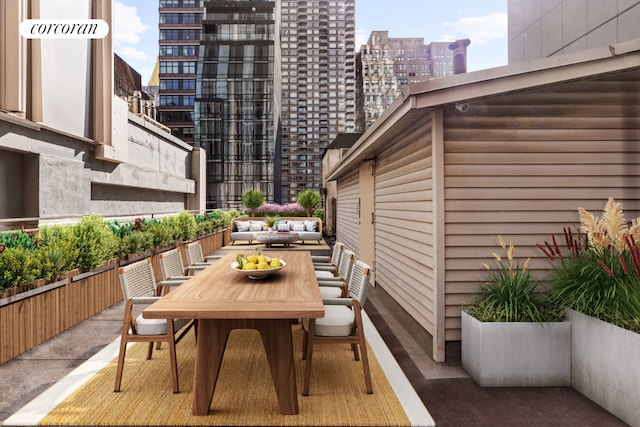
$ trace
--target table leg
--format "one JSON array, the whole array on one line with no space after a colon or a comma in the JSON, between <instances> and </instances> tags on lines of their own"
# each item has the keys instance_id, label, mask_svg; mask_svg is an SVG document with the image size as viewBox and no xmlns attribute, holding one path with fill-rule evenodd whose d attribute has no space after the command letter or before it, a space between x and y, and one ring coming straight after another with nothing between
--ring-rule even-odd
<instances>
[{"instance_id":1,"label":"table leg","mask_svg":"<svg viewBox=\"0 0 640 427\"><path fill-rule=\"evenodd\" d=\"M293 415L298 413L297 391L291 329L292 319L200 319L198 326L198 337L197 342L192 409L193 415L208 415L225 349L229 334L232 329L255 329L259 331L265 350L281 413L285 415Z\"/></svg>"},{"instance_id":2,"label":"table leg","mask_svg":"<svg viewBox=\"0 0 640 427\"><path fill-rule=\"evenodd\" d=\"M232 326L227 322L208 319L199 319L194 379L194 394L192 404L192 411L194 415L207 415L209 411L228 337Z\"/></svg>"},{"instance_id":3,"label":"table leg","mask_svg":"<svg viewBox=\"0 0 640 427\"><path fill-rule=\"evenodd\" d=\"M278 398L281 413L285 415L293 415L298 413L298 408L296 382L293 354L293 345L291 331L291 319L278 319L260 322L258 329L261 335L271 373L273 383L275 387Z\"/></svg>"}]
</instances>

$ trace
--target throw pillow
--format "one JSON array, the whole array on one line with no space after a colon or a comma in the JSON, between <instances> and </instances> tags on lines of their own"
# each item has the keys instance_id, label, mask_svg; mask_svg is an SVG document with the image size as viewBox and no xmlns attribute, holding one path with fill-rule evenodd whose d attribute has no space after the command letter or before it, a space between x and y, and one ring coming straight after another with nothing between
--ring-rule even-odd
<instances>
[{"instance_id":1,"label":"throw pillow","mask_svg":"<svg viewBox=\"0 0 640 427\"><path fill-rule=\"evenodd\" d=\"M318 224L317 221L306 221L304 222L306 230L306 231L311 232L316 232L318 228Z\"/></svg>"},{"instance_id":2,"label":"throw pillow","mask_svg":"<svg viewBox=\"0 0 640 427\"><path fill-rule=\"evenodd\" d=\"M292 229L291 231L297 232L301 232L306 231L305 223L303 222L295 222L293 223L292 224Z\"/></svg>"},{"instance_id":3,"label":"throw pillow","mask_svg":"<svg viewBox=\"0 0 640 427\"><path fill-rule=\"evenodd\" d=\"M250 225L250 229L249 231L253 232L257 232L262 231L262 224L255 222L251 222Z\"/></svg>"},{"instance_id":4,"label":"throw pillow","mask_svg":"<svg viewBox=\"0 0 640 427\"><path fill-rule=\"evenodd\" d=\"M278 231L286 231L286 232L290 231L290 228L288 223L285 223L281 222L279 223L278 224Z\"/></svg>"},{"instance_id":5,"label":"throw pillow","mask_svg":"<svg viewBox=\"0 0 640 427\"><path fill-rule=\"evenodd\" d=\"M250 231L250 221L235 221L236 227L238 232L245 232Z\"/></svg>"}]
</instances>

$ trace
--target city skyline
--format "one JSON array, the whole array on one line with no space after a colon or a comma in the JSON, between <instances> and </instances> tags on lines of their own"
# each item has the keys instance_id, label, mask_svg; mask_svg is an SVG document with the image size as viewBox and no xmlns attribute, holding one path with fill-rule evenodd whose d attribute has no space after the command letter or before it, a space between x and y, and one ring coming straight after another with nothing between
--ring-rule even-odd
<instances>
[{"instance_id":1,"label":"city skyline","mask_svg":"<svg viewBox=\"0 0 640 427\"><path fill-rule=\"evenodd\" d=\"M369 0L365 3L356 3L356 51L366 41L372 31L388 30L390 37L423 37L425 43L469 38L472 42L468 49L468 72L500 66L507 64L507 0L485 0L480 2L472 0L458 0L452 5L433 0L399 0L403 7L387 8L381 0ZM114 26L113 31L115 52L141 74L143 85L147 84L155 65L158 48L158 18L157 3L151 8L148 0L115 0L114 5Z\"/></svg>"}]
</instances>

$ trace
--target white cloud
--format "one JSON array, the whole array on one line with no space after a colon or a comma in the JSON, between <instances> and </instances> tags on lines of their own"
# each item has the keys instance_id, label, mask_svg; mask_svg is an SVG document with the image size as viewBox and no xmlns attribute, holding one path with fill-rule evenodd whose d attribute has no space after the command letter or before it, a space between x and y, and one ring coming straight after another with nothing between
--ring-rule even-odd
<instances>
[{"instance_id":1,"label":"white cloud","mask_svg":"<svg viewBox=\"0 0 640 427\"><path fill-rule=\"evenodd\" d=\"M357 53L360 49L361 45L362 45L366 44L370 35L370 31L369 31L365 29L356 29L355 49Z\"/></svg>"},{"instance_id":2,"label":"white cloud","mask_svg":"<svg viewBox=\"0 0 640 427\"><path fill-rule=\"evenodd\" d=\"M131 46L124 46L118 49L120 54L130 60L144 60L148 59L148 55L144 52Z\"/></svg>"},{"instance_id":3,"label":"white cloud","mask_svg":"<svg viewBox=\"0 0 640 427\"><path fill-rule=\"evenodd\" d=\"M452 40L465 38L469 38L473 44L478 45L485 44L492 40L506 37L507 31L507 13L492 13L484 16L470 17L464 17L453 23L445 22L442 26L450 28L454 35L449 34L441 36L441 40Z\"/></svg>"},{"instance_id":4,"label":"white cloud","mask_svg":"<svg viewBox=\"0 0 640 427\"><path fill-rule=\"evenodd\" d=\"M115 47L120 46L135 44L139 43L141 38L140 35L146 31L149 26L144 24L138 14L137 8L134 6L126 6L117 0L114 4L114 13L113 38Z\"/></svg>"}]
</instances>

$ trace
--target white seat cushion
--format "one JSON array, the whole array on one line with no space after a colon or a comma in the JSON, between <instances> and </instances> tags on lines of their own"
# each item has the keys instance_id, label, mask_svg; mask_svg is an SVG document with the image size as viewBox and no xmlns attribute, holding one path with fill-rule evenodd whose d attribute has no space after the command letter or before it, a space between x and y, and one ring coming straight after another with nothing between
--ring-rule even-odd
<instances>
[{"instance_id":1,"label":"white seat cushion","mask_svg":"<svg viewBox=\"0 0 640 427\"><path fill-rule=\"evenodd\" d=\"M342 288L338 287L328 286L322 286L321 284L320 288L320 292L323 299L328 298L338 298L342 297Z\"/></svg>"},{"instance_id":2,"label":"white seat cushion","mask_svg":"<svg viewBox=\"0 0 640 427\"><path fill-rule=\"evenodd\" d=\"M138 335L162 335L167 333L167 325L165 319L146 319L142 317L141 313L136 319L136 331ZM174 319L174 332L179 330L183 328L189 321L188 319Z\"/></svg>"},{"instance_id":3,"label":"white seat cushion","mask_svg":"<svg viewBox=\"0 0 640 427\"><path fill-rule=\"evenodd\" d=\"M315 334L318 336L348 336L352 334L354 319L354 313L349 307L336 305L324 305L325 316L321 318L316 319Z\"/></svg>"},{"instance_id":4,"label":"white seat cushion","mask_svg":"<svg viewBox=\"0 0 640 427\"><path fill-rule=\"evenodd\" d=\"M331 272L327 271L316 271L316 275L317 279L328 278L335 278L335 277Z\"/></svg>"}]
</instances>

